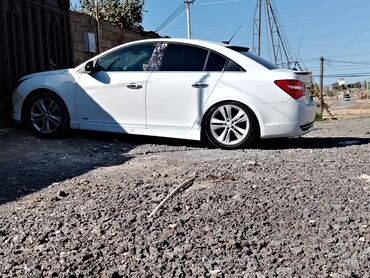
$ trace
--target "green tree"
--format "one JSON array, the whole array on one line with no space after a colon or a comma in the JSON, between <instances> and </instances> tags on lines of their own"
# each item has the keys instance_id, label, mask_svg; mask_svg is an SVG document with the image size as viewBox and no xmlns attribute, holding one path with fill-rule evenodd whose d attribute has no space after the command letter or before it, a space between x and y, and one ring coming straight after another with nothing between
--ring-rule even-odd
<instances>
[{"instance_id":1,"label":"green tree","mask_svg":"<svg viewBox=\"0 0 370 278\"><path fill-rule=\"evenodd\" d=\"M123 4L122 11L123 9L123 17L121 21L123 27L133 30L141 30L143 29L141 25L143 18L144 0L126 0Z\"/></svg>"},{"instance_id":2,"label":"green tree","mask_svg":"<svg viewBox=\"0 0 370 278\"><path fill-rule=\"evenodd\" d=\"M340 89L340 84L339 86L338 82L332 84L332 88L339 91Z\"/></svg>"},{"instance_id":3,"label":"green tree","mask_svg":"<svg viewBox=\"0 0 370 278\"><path fill-rule=\"evenodd\" d=\"M131 30L142 31L143 29L141 25L143 18L144 0L98 0L98 11L99 19L111 22L117 24L119 24L123 27ZM95 0L80 0L81 8L81 12L91 16L95 17L96 13Z\"/></svg>"},{"instance_id":4,"label":"green tree","mask_svg":"<svg viewBox=\"0 0 370 278\"><path fill-rule=\"evenodd\" d=\"M332 84L332 88L338 91L342 91L346 89L346 85L345 84L339 85L337 81L336 83L334 83Z\"/></svg>"},{"instance_id":5,"label":"green tree","mask_svg":"<svg viewBox=\"0 0 370 278\"><path fill-rule=\"evenodd\" d=\"M92 16L96 15L95 14L95 0L80 0L80 11L85 14Z\"/></svg>"}]
</instances>

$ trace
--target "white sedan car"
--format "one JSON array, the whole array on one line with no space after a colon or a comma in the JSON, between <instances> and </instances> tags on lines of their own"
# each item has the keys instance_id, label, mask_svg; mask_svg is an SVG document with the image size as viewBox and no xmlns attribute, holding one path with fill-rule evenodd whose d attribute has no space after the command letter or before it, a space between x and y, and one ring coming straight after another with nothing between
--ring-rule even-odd
<instances>
[{"instance_id":1,"label":"white sedan car","mask_svg":"<svg viewBox=\"0 0 370 278\"><path fill-rule=\"evenodd\" d=\"M20 122L28 123L38 136L45 138L53 138L63 135L69 128L179 138L195 140L207 139L215 146L227 149L247 147L258 138L289 137L299 136L313 129L316 108L306 89L311 73L279 69L274 65L250 53L247 48L196 40L178 39L152 39L127 43L107 51L72 69L44 72L28 75L21 78L13 94L13 118Z\"/></svg>"}]
</instances>

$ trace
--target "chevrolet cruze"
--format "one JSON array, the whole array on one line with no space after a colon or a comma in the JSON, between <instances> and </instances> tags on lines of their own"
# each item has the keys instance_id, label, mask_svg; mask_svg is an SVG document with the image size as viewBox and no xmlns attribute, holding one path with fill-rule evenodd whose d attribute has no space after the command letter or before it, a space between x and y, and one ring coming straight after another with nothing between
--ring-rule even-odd
<instances>
[{"instance_id":1,"label":"chevrolet cruze","mask_svg":"<svg viewBox=\"0 0 370 278\"><path fill-rule=\"evenodd\" d=\"M27 123L39 137L52 138L64 135L68 129L79 129L199 140L203 139L220 148L231 149L247 147L258 138L291 137L303 135L313 129L316 108L314 103L308 94L307 86L310 80L310 73L306 72L281 69L249 52L247 48L197 40L179 39L153 39L133 42L121 45L105 52L72 69L44 72L28 75L21 78L13 94L13 117L16 121Z\"/></svg>"}]
</instances>

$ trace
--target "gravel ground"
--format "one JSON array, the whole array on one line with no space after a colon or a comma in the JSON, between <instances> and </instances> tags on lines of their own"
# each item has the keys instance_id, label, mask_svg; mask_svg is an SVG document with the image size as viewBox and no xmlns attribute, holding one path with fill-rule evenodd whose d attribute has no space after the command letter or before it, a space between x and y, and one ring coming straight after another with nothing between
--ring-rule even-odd
<instances>
[{"instance_id":1,"label":"gravel ground","mask_svg":"<svg viewBox=\"0 0 370 278\"><path fill-rule=\"evenodd\" d=\"M96 133L76 132L61 140L42 140L35 138L26 131L17 127L0 130L0 277L370 277L370 118L353 120L317 123L314 131L300 139L273 140L263 141L254 149L227 151L207 148L195 142ZM191 186L175 195L149 220L148 215L175 187L194 175L196 179Z\"/></svg>"}]
</instances>

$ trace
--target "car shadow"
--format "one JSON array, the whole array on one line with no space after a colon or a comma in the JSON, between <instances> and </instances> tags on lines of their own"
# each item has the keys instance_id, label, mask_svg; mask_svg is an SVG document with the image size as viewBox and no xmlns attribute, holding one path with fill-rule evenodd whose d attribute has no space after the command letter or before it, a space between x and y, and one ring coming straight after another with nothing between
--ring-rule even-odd
<instances>
[{"instance_id":1,"label":"car shadow","mask_svg":"<svg viewBox=\"0 0 370 278\"><path fill-rule=\"evenodd\" d=\"M370 144L370 138L346 137L301 137L297 138L289 138L269 139L259 140L253 148L260 149L272 150L295 149L320 149L341 148L354 145L359 145Z\"/></svg>"},{"instance_id":2,"label":"car shadow","mask_svg":"<svg viewBox=\"0 0 370 278\"><path fill-rule=\"evenodd\" d=\"M359 145L370 144L370 138L348 137L298 137L296 138L281 138L265 139L257 141L251 148L253 149L270 150L281 149L279 150L288 149L318 149L341 148L353 145ZM80 136L93 139L107 139L116 140L128 144L134 148L140 145L151 144L156 145L177 147L184 146L182 147L216 149L216 147L211 146L209 142L180 139L149 136L126 134L101 132L89 131L84 131L74 130L69 136L79 138Z\"/></svg>"},{"instance_id":3,"label":"car shadow","mask_svg":"<svg viewBox=\"0 0 370 278\"><path fill-rule=\"evenodd\" d=\"M13 201L21 197L41 190L53 184L77 177L81 175L97 168L124 164L132 157L127 153L136 146L124 141L116 140L108 136L105 137L96 133L96 136L90 137L82 134L69 136L63 138L50 140L37 138L29 131L25 128L17 126L7 128L7 133L3 132L0 136L0 205L9 202Z\"/></svg>"},{"instance_id":4,"label":"car shadow","mask_svg":"<svg viewBox=\"0 0 370 278\"><path fill-rule=\"evenodd\" d=\"M72 130L69 135L72 138L77 138L82 137L94 139L108 139L118 141L127 144L132 147L132 149L138 146L148 144L164 146L179 147L202 148L206 148L210 146L207 143L199 141L182 139L152 136L127 134L106 132L101 132L82 130Z\"/></svg>"}]
</instances>

